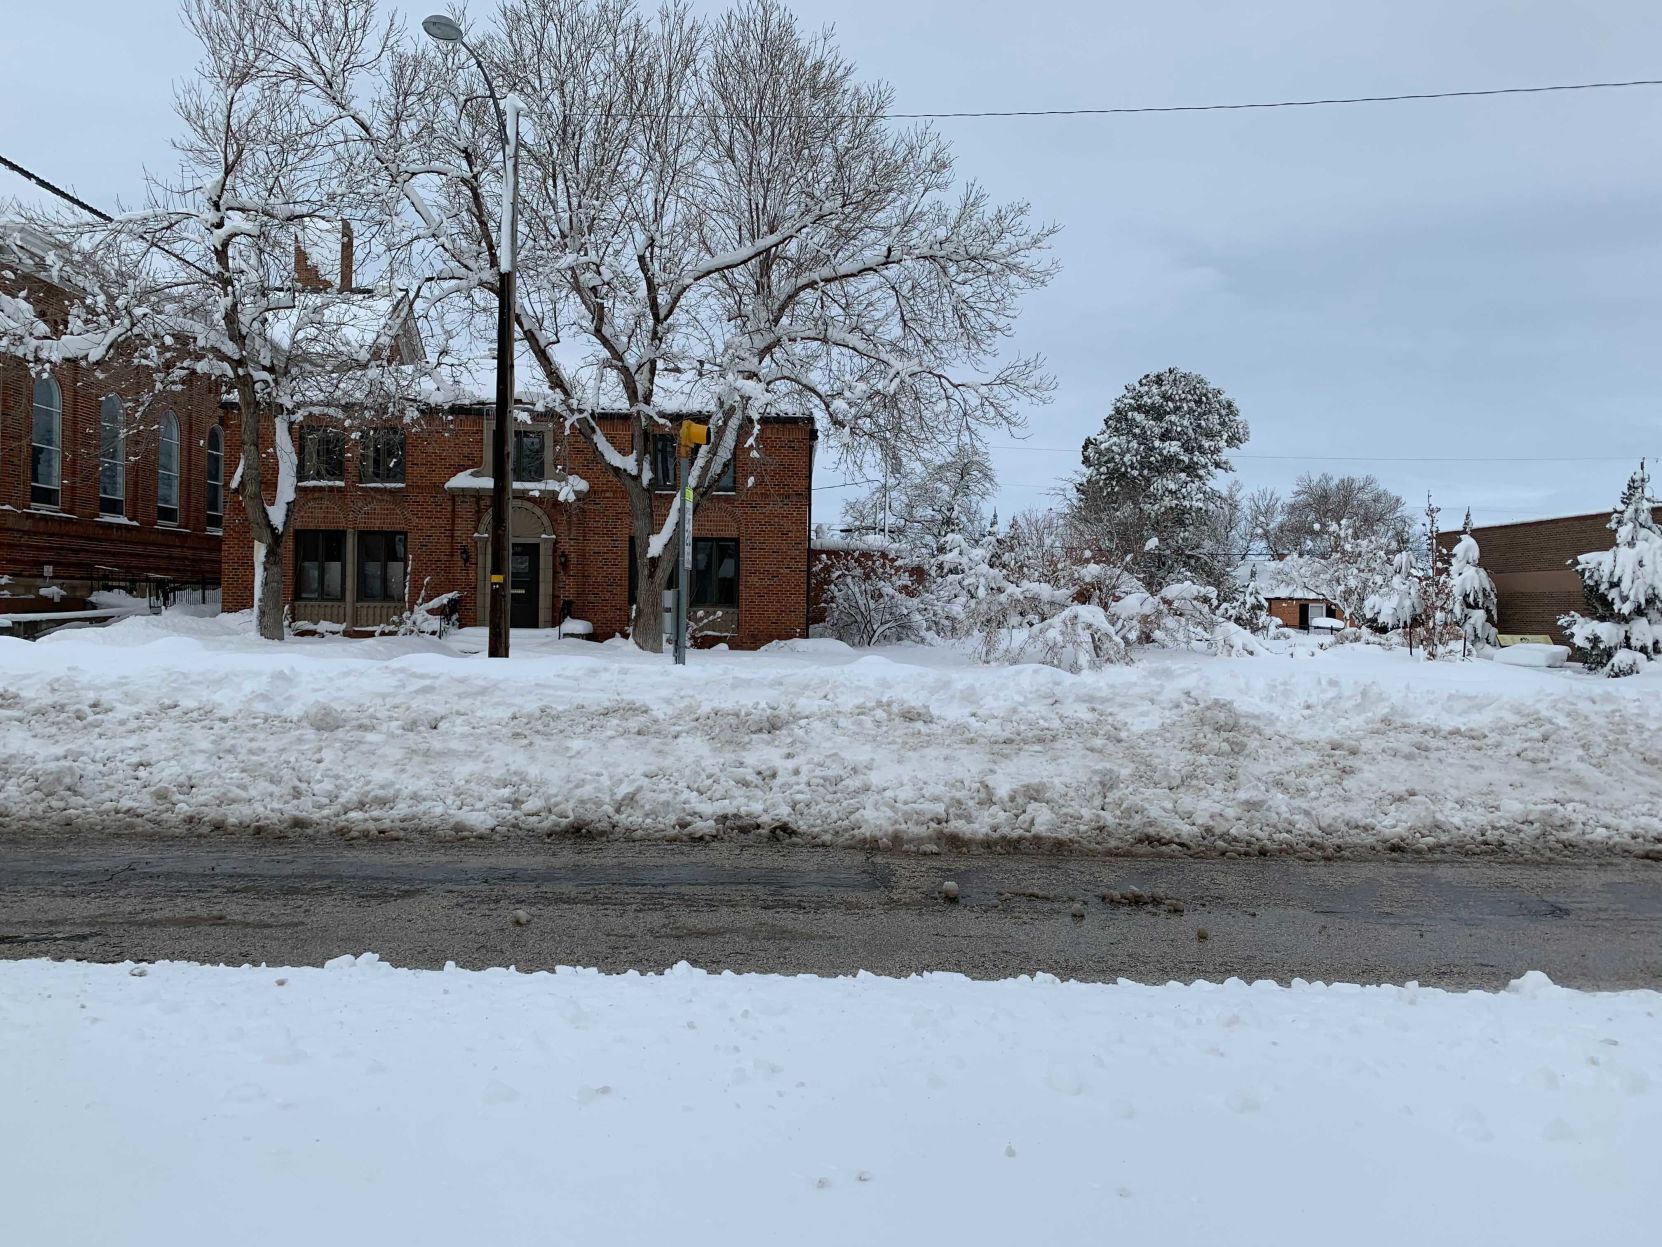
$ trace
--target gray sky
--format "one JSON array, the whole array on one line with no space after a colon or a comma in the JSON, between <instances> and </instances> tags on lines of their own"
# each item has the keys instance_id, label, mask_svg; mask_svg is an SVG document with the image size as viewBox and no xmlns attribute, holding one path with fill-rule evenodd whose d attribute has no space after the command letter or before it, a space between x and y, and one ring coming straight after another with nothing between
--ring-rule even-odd
<instances>
[{"instance_id":1,"label":"gray sky","mask_svg":"<svg viewBox=\"0 0 1662 1247\"><path fill-rule=\"evenodd\" d=\"M1611 507L1638 455L1662 456L1662 87L1619 91L1239 113L941 122L968 174L1062 225L1059 280L1025 305L1014 346L1047 354L1060 384L1055 404L1034 412L1026 444L996 452L1003 514L1045 501L1122 384L1172 364L1201 372L1236 398L1254 433L1235 464L1244 484L1288 486L1301 471L1373 471L1418 508L1430 488L1451 521L1469 504L1478 523ZM1662 77L1662 6L1651 0L1401 0L1368 6L1321 0L1172 0L1160 5L1053 0L797 0L805 22L836 24L842 46L867 76L890 80L901 112L1248 101ZM139 195L141 164L166 165L172 82L188 73L196 55L168 0L79 0L71 4L12 6L0 62L10 106L0 112L0 151L102 205ZM837 490L816 496L816 518L835 522ZM23 193L27 184L0 173L0 194ZM1401 462L1411 456L1475 462Z\"/></svg>"}]
</instances>

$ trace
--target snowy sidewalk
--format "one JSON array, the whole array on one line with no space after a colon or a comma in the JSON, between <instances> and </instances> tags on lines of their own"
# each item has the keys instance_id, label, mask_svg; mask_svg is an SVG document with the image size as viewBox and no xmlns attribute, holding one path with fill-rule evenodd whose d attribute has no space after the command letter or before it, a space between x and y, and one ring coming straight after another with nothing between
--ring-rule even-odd
<instances>
[{"instance_id":1,"label":"snowy sidewalk","mask_svg":"<svg viewBox=\"0 0 1662 1247\"><path fill-rule=\"evenodd\" d=\"M1041 666L971 667L955 653L911 647L859 653L833 642L799 642L755 654L700 652L685 669L622 645L565 640L522 646L506 664L467 654L451 643L416 639L253 641L246 620L163 616L28 643L0 638L0 807L8 826L51 831L266 831L298 834L427 836L583 834L672 839L782 834L812 842L921 847L984 844L1201 852L1662 852L1662 678L1611 680L1483 662L1428 664L1368 646L1234 660L1153 652L1131 667L1075 676Z\"/></svg>"},{"instance_id":2,"label":"snowy sidewalk","mask_svg":"<svg viewBox=\"0 0 1662 1247\"><path fill-rule=\"evenodd\" d=\"M1039 980L715 977L681 967L663 976L395 970L366 955L304 970L0 961L0 1204L7 1242L65 1247L385 1243L754 1244L1148 1242L1268 1247L1471 1244L1641 1243L1655 1235L1654 1160L1662 1126L1662 993L1571 993L1530 975L1502 994L1301 985L1095 986Z\"/></svg>"}]
</instances>

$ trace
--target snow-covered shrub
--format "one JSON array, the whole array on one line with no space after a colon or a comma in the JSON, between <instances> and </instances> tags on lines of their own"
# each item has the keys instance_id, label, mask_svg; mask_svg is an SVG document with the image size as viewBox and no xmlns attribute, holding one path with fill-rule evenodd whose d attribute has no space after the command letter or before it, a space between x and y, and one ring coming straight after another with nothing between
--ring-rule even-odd
<instances>
[{"instance_id":1,"label":"snow-covered shrub","mask_svg":"<svg viewBox=\"0 0 1662 1247\"><path fill-rule=\"evenodd\" d=\"M1070 672L1079 672L1129 662L1129 651L1121 626L1100 607L1093 604L1073 604L1029 629L1020 651L1023 655Z\"/></svg>"},{"instance_id":2,"label":"snow-covered shrub","mask_svg":"<svg viewBox=\"0 0 1662 1247\"><path fill-rule=\"evenodd\" d=\"M1559 622L1572 638L1579 662L1612 678L1635 674L1662 652L1662 532L1656 525L1645 464L1641 460L1608 524L1617 540L1611 549L1583 554L1575 562L1582 580L1588 613L1567 613Z\"/></svg>"},{"instance_id":3,"label":"snow-covered shrub","mask_svg":"<svg viewBox=\"0 0 1662 1247\"><path fill-rule=\"evenodd\" d=\"M918 573L912 562L887 550L862 550L845 561L832 574L824 596L826 615L824 633L851 646L865 647L880 644L924 639L928 616L920 594Z\"/></svg>"},{"instance_id":4,"label":"snow-covered shrub","mask_svg":"<svg viewBox=\"0 0 1662 1247\"><path fill-rule=\"evenodd\" d=\"M419 636L443 637L454 627L459 618L460 594L454 591L444 593L430 599L426 596L431 579L424 579L417 601L410 609L377 628L375 635Z\"/></svg>"}]
</instances>

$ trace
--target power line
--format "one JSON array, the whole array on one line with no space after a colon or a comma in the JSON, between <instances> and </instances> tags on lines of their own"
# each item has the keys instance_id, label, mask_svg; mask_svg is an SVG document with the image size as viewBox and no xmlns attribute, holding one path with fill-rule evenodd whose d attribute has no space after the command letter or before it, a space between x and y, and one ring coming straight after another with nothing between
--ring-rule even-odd
<instances>
[{"instance_id":1,"label":"power line","mask_svg":"<svg viewBox=\"0 0 1662 1247\"><path fill-rule=\"evenodd\" d=\"M100 220L106 222L112 221L111 216L50 181L0 154L0 165Z\"/></svg>"},{"instance_id":2,"label":"power line","mask_svg":"<svg viewBox=\"0 0 1662 1247\"><path fill-rule=\"evenodd\" d=\"M1261 454L1257 453L1233 453L1228 457L1235 459L1331 462L1455 463L1560 463L1583 462L1630 462L1635 455L1608 456L1397 456ZM1053 453L1080 454L1080 446L1068 447L1015 443L989 446L989 451L1029 450Z\"/></svg>"},{"instance_id":3,"label":"power line","mask_svg":"<svg viewBox=\"0 0 1662 1247\"><path fill-rule=\"evenodd\" d=\"M890 119L949 119L1090 116L1258 110L1502 96L1662 86L1662 79L1634 80L1406 93L1373 96L1333 97L1242 103L1052 109L993 110L979 111L899 113L885 114Z\"/></svg>"}]
</instances>

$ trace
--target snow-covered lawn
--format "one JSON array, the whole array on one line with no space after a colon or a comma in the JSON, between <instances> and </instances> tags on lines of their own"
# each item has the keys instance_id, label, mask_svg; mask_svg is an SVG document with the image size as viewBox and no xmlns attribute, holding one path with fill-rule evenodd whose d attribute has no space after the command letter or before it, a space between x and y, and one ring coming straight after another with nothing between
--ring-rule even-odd
<instances>
[{"instance_id":1,"label":"snow-covered lawn","mask_svg":"<svg viewBox=\"0 0 1662 1247\"><path fill-rule=\"evenodd\" d=\"M0 810L11 828L194 831L229 829L409 836L586 834L673 838L783 833L812 841L922 847L967 843L1213 852L1662 850L1662 668L1624 681L1482 661L1430 664L1370 646L1231 659L1147 652L1131 667L1073 676L1044 666L975 667L954 652L913 647L858 652L831 641L794 642L759 653L698 652L684 670L627 646L522 634L506 664L478 656L479 638L254 641L244 618L167 614L25 642L0 637Z\"/></svg>"},{"instance_id":2,"label":"snow-covered lawn","mask_svg":"<svg viewBox=\"0 0 1662 1247\"><path fill-rule=\"evenodd\" d=\"M973 1244L1150 1243L1252 1246L1654 1242L1656 1141L1662 1137L1662 994L1567 992L1532 974L1497 994L1313 985L1086 985L1039 979L711 976L681 966L662 976L394 970L368 955L303 970L0 961L0 1217L6 1242L60 1247L335 1244Z\"/></svg>"}]
</instances>

